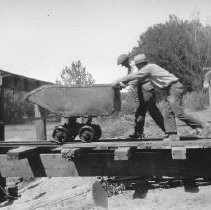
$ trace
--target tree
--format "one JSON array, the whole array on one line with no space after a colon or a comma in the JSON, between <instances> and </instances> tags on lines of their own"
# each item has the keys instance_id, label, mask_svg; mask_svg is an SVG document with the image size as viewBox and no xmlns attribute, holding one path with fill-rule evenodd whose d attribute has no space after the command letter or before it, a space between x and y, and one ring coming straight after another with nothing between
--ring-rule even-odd
<instances>
[{"instance_id":1,"label":"tree","mask_svg":"<svg viewBox=\"0 0 211 210\"><path fill-rule=\"evenodd\" d=\"M90 73L87 72L85 67L83 67L81 61L79 60L75 62L72 62L71 67L65 67L62 71L60 75L60 78L62 79L57 79L56 82L57 84L70 85L80 85L93 84L95 81Z\"/></svg>"},{"instance_id":2,"label":"tree","mask_svg":"<svg viewBox=\"0 0 211 210\"><path fill-rule=\"evenodd\" d=\"M25 122L25 117L30 118L34 117L34 108L33 104L29 103L26 102L24 98L25 93L23 92L18 91L10 90L5 89L4 96L4 111L5 123L12 124Z\"/></svg>"},{"instance_id":3,"label":"tree","mask_svg":"<svg viewBox=\"0 0 211 210\"><path fill-rule=\"evenodd\" d=\"M150 61L151 61L170 71L172 73L176 75L184 85L187 90L197 90L201 89L203 81L203 72L202 68L211 65L211 27L208 26L204 27L198 19L190 21L185 20L185 21L178 19L175 15L170 15L168 21L164 23L157 24L153 26L148 28L146 32L141 35L137 47L134 47L131 53L133 55L140 53L146 54Z\"/></svg>"}]
</instances>

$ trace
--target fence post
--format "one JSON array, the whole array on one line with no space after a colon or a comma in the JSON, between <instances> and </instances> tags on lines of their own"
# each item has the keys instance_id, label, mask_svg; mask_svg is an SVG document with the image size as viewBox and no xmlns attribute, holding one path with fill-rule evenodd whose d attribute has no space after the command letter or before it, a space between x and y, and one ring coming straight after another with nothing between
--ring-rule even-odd
<instances>
[{"instance_id":1,"label":"fence post","mask_svg":"<svg viewBox=\"0 0 211 210\"><path fill-rule=\"evenodd\" d=\"M3 84L3 78L0 74L0 141L4 141L5 139L4 123L4 88L2 84Z\"/></svg>"}]
</instances>

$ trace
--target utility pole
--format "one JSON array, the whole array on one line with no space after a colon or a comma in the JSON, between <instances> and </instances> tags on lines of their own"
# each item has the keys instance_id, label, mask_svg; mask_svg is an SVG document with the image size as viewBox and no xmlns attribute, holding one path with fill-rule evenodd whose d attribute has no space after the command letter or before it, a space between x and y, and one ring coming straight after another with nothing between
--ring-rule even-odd
<instances>
[{"instance_id":1,"label":"utility pole","mask_svg":"<svg viewBox=\"0 0 211 210\"><path fill-rule=\"evenodd\" d=\"M5 139L4 123L4 92L3 81L3 77L0 72L0 141L4 141Z\"/></svg>"}]
</instances>

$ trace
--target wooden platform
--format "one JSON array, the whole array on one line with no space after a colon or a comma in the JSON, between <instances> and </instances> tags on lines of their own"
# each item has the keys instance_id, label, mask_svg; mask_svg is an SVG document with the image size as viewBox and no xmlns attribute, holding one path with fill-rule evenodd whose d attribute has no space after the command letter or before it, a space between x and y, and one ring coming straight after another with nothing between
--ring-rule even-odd
<instances>
[{"instance_id":1,"label":"wooden platform","mask_svg":"<svg viewBox=\"0 0 211 210\"><path fill-rule=\"evenodd\" d=\"M177 147L196 148L211 148L211 139L207 139L194 137L184 137L179 141L165 142L160 138L158 138L144 139L144 141L131 139L114 139L100 140L96 142L88 143L79 143L81 142L65 144L62 147L67 149L83 147L84 148L88 148L95 149L93 148L105 149L123 147L135 147L139 149L169 149L173 147Z\"/></svg>"},{"instance_id":2,"label":"wooden platform","mask_svg":"<svg viewBox=\"0 0 211 210\"><path fill-rule=\"evenodd\" d=\"M37 144L37 148L32 145L28 147L24 147L15 149L2 150L0 156L0 172L2 177L42 177L46 176L55 177L82 176L95 176L99 175L108 176L151 176L196 177L202 177L211 178L211 139L200 139L196 138L193 140L187 138L177 142L165 142L155 139L152 141L136 141L121 139L103 141L90 143L71 143L51 148L41 147Z\"/></svg>"}]
</instances>

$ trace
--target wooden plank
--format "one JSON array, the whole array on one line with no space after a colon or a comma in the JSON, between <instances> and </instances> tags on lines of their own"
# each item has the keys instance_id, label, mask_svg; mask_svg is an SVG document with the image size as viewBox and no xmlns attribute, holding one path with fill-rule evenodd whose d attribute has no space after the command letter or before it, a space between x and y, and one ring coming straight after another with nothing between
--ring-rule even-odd
<instances>
[{"instance_id":1,"label":"wooden plank","mask_svg":"<svg viewBox=\"0 0 211 210\"><path fill-rule=\"evenodd\" d=\"M90 148L94 149L107 148L111 148L115 149L121 147L136 147L139 149L170 149L173 147L185 147L186 149L190 148L211 148L211 139L202 139L194 141L174 141L170 142L158 141L132 141L134 140L129 141L125 141L122 139L114 141L102 141L87 143L78 143L64 144L63 147L64 149L79 148Z\"/></svg>"},{"instance_id":2,"label":"wooden plank","mask_svg":"<svg viewBox=\"0 0 211 210\"><path fill-rule=\"evenodd\" d=\"M35 117L36 121L35 119L36 133L36 139L39 140L47 140L46 122L46 117L45 110L41 107L37 105L33 106L35 107Z\"/></svg>"},{"instance_id":3,"label":"wooden plank","mask_svg":"<svg viewBox=\"0 0 211 210\"><path fill-rule=\"evenodd\" d=\"M0 148L7 147L30 146L55 148L56 147L60 147L64 149L82 148L93 149L99 149L103 150L110 149L115 149L119 147L136 147L139 149L170 149L173 147L184 147L187 149L211 148L211 139L201 139L194 141L183 141L173 142L153 141L149 141L152 139L148 139L148 141L132 141L134 140L129 141L124 139L102 139L96 142L87 143L83 143L78 140L77 140L73 142L69 142L63 145L59 145L54 142L48 141L19 141L19 139L13 139L18 141L10 141L0 142Z\"/></svg>"},{"instance_id":4,"label":"wooden plank","mask_svg":"<svg viewBox=\"0 0 211 210\"><path fill-rule=\"evenodd\" d=\"M114 160L128 160L132 152L131 153L132 149L131 147L121 147L117 149L115 149L114 156Z\"/></svg>"},{"instance_id":5,"label":"wooden plank","mask_svg":"<svg viewBox=\"0 0 211 210\"><path fill-rule=\"evenodd\" d=\"M7 155L0 155L0 171L3 177L41 177L45 176L56 177L81 176L99 176L97 175L106 176L164 176L177 177L181 176L186 177L203 177L207 178L211 177L211 168L209 167L211 164L211 149L191 149L187 151L187 158L184 160L173 160L172 157L171 150L136 150L133 152L128 160L114 160L114 151L109 150L100 152L92 150L74 161L67 159L61 157L61 154L37 154L29 158L25 159L9 161L7 159Z\"/></svg>"},{"instance_id":6,"label":"wooden plank","mask_svg":"<svg viewBox=\"0 0 211 210\"><path fill-rule=\"evenodd\" d=\"M36 152L37 151L37 147L18 147L20 148L9 150L7 153L7 160L19 160L33 156Z\"/></svg>"},{"instance_id":7,"label":"wooden plank","mask_svg":"<svg viewBox=\"0 0 211 210\"><path fill-rule=\"evenodd\" d=\"M9 161L7 159L7 155L0 155L0 172L2 172L2 176L5 177L21 177L25 178L34 177L44 177L48 176L53 177L68 177L71 173L71 176L78 176L76 168L75 170L75 165L72 161L68 161L61 157L61 154L42 154L40 155L35 155L32 157L25 159Z\"/></svg>"},{"instance_id":8,"label":"wooden plank","mask_svg":"<svg viewBox=\"0 0 211 210\"><path fill-rule=\"evenodd\" d=\"M173 147L171 148L172 154L172 159L177 160L185 160L186 158L186 148L184 147Z\"/></svg>"}]
</instances>

